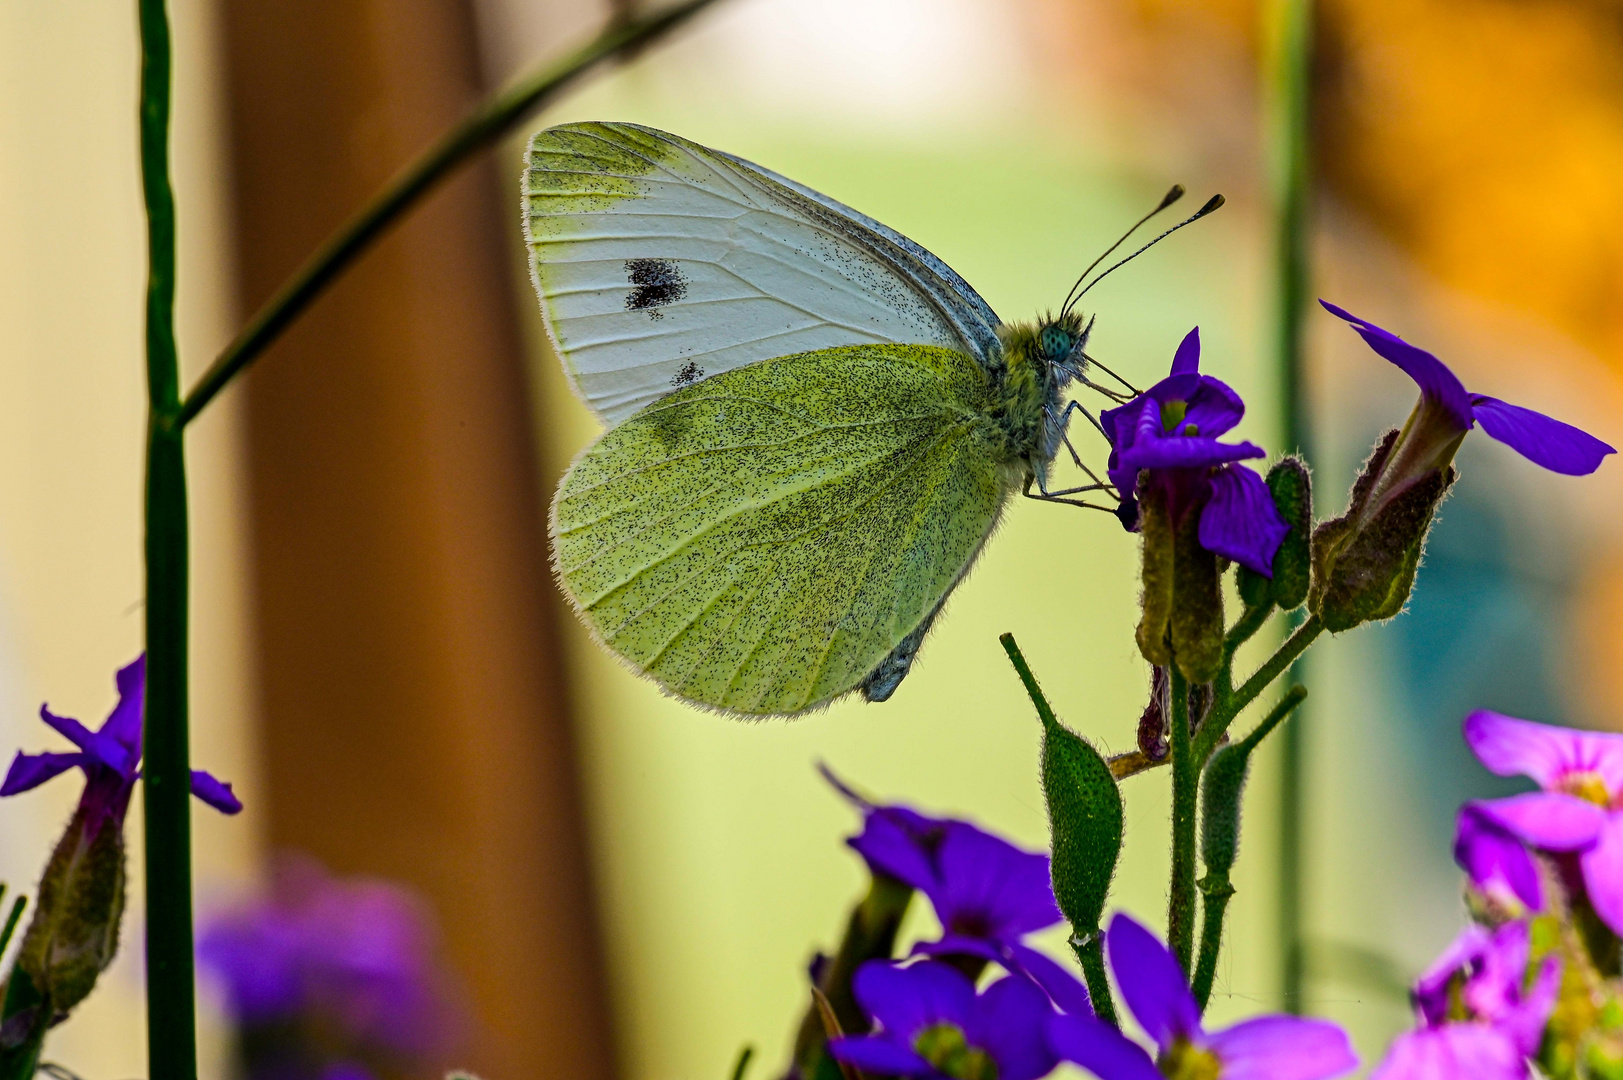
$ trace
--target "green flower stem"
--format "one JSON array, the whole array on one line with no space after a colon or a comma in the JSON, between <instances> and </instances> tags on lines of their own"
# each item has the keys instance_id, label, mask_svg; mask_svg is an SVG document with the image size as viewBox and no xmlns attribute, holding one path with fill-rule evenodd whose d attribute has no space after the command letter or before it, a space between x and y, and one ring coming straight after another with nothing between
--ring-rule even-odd
<instances>
[{"instance_id":1,"label":"green flower stem","mask_svg":"<svg viewBox=\"0 0 1623 1080\"><path fill-rule=\"evenodd\" d=\"M175 207L169 171L171 56L170 33L164 0L138 0L141 58L139 119L142 177L148 227L149 271L146 304L146 346L149 405L146 493L146 600L147 684L145 706L144 778L149 1075L167 1080L194 1080L196 1073L193 965L187 694L188 534L183 437L179 422L179 372L173 319L176 274Z\"/></svg>"},{"instance_id":2,"label":"green flower stem","mask_svg":"<svg viewBox=\"0 0 1623 1080\"><path fill-rule=\"evenodd\" d=\"M392 181L321 246L265 304L219 356L187 396L179 414L179 425L188 424L398 218L407 212L440 181L479 150L495 142L536 109L550 102L584 73L601 62L636 51L690 19L715 0L687 0L655 15L635 21L616 20L591 43L558 61L546 65L490 96Z\"/></svg>"},{"instance_id":3,"label":"green flower stem","mask_svg":"<svg viewBox=\"0 0 1623 1080\"><path fill-rule=\"evenodd\" d=\"M1196 758L1203 763L1215 749L1235 717L1286 671L1323 631L1323 625L1315 614L1307 618L1275 653L1235 691L1216 702L1196 741Z\"/></svg>"},{"instance_id":4,"label":"green flower stem","mask_svg":"<svg viewBox=\"0 0 1623 1080\"><path fill-rule=\"evenodd\" d=\"M1234 890L1226 867L1213 868L1208 865L1208 871L1198 884L1203 896L1201 941L1198 962L1191 986L1197 1001L1203 1011L1208 1002L1220 953L1226 908ZM1257 727L1230 751L1247 757L1308 696L1305 686L1293 686ZM1206 813L1213 814L1213 806L1208 802Z\"/></svg>"},{"instance_id":5,"label":"green flower stem","mask_svg":"<svg viewBox=\"0 0 1623 1080\"><path fill-rule=\"evenodd\" d=\"M1174 663L1170 668L1170 695L1172 704L1169 737L1172 774L1172 854L1168 922L1168 940L1186 977L1192 970L1196 897L1195 871L1199 765L1189 730L1188 683Z\"/></svg>"},{"instance_id":6,"label":"green flower stem","mask_svg":"<svg viewBox=\"0 0 1623 1080\"><path fill-rule=\"evenodd\" d=\"M1096 931L1079 944L1073 938L1072 945L1083 971L1084 977L1096 1016L1113 1027L1119 1027L1120 1023L1114 1004L1106 968L1103 949L1103 934Z\"/></svg>"}]
</instances>

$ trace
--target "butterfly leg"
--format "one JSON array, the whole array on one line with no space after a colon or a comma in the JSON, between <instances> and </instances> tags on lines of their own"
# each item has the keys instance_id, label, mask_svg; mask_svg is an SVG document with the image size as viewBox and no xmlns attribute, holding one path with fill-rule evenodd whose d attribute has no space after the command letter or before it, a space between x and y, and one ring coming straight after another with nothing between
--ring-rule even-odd
<instances>
[{"instance_id":1,"label":"butterfly leg","mask_svg":"<svg viewBox=\"0 0 1623 1080\"><path fill-rule=\"evenodd\" d=\"M1103 511L1115 515L1117 511L1113 508L1063 496L1086 491L1100 489L1108 490L1108 485L1092 486L1050 493L1044 489L1035 494L1031 490L1033 483L1038 480L1034 473L1028 473L1022 492L1023 497L1038 501L1061 503Z\"/></svg>"}]
</instances>

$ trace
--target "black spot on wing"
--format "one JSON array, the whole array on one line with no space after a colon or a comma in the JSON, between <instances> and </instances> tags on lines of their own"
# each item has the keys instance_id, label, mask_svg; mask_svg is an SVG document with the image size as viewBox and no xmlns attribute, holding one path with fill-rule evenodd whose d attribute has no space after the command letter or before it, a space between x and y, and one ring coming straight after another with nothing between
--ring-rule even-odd
<instances>
[{"instance_id":1,"label":"black spot on wing","mask_svg":"<svg viewBox=\"0 0 1623 1080\"><path fill-rule=\"evenodd\" d=\"M703 378L705 374L704 369L694 362L690 361L681 367L671 381L672 385L679 388L686 386Z\"/></svg>"},{"instance_id":2,"label":"black spot on wing","mask_svg":"<svg viewBox=\"0 0 1623 1080\"><path fill-rule=\"evenodd\" d=\"M628 281L633 287L627 294L625 304L626 310L648 310L652 318L663 318L658 308L680 300L687 295L687 282L674 261L661 259L631 259L624 263Z\"/></svg>"}]
</instances>

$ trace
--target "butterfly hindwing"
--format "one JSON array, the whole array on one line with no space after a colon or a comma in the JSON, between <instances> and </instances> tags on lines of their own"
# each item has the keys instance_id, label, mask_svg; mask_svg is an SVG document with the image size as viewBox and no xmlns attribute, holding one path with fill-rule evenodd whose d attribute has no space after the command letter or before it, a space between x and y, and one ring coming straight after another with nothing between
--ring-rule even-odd
<instances>
[{"instance_id":1,"label":"butterfly hindwing","mask_svg":"<svg viewBox=\"0 0 1623 1080\"><path fill-rule=\"evenodd\" d=\"M526 233L532 272L550 334L577 390L606 421L617 424L648 404L693 382L770 358L839 346L872 343L919 344L957 350L985 362L996 350L996 315L955 273L917 244L832 200L743 161L668 134L630 124L578 123L547 129L531 139L525 177Z\"/></svg>"},{"instance_id":2,"label":"butterfly hindwing","mask_svg":"<svg viewBox=\"0 0 1623 1080\"><path fill-rule=\"evenodd\" d=\"M817 707L856 687L935 612L975 557L1001 512L1012 485L986 441L986 374L968 353L939 347L880 345L839 347L764 360L679 390L606 433L569 471L553 507L555 554L559 578L597 636L623 658L680 696L727 712L785 716Z\"/></svg>"}]
</instances>

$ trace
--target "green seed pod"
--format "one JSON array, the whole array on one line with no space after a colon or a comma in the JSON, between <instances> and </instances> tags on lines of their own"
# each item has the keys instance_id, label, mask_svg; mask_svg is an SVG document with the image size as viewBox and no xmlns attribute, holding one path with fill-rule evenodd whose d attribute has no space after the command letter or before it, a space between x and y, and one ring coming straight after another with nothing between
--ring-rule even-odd
<instances>
[{"instance_id":1,"label":"green seed pod","mask_svg":"<svg viewBox=\"0 0 1623 1080\"><path fill-rule=\"evenodd\" d=\"M1226 881L1237 857L1240 827L1240 810L1248 768L1251 746L1235 743L1218 750L1207 765L1202 784L1201 856L1208 874Z\"/></svg>"},{"instance_id":2,"label":"green seed pod","mask_svg":"<svg viewBox=\"0 0 1623 1080\"><path fill-rule=\"evenodd\" d=\"M1141 618L1135 636L1141 653L1152 664L1163 667L1172 664L1172 651L1169 636L1169 625L1174 611L1174 547L1171 523L1164 493L1154 485L1143 485L1139 493L1143 596Z\"/></svg>"},{"instance_id":3,"label":"green seed pod","mask_svg":"<svg viewBox=\"0 0 1623 1080\"><path fill-rule=\"evenodd\" d=\"M1169 626L1173 658L1179 670L1190 683L1197 685L1211 682L1221 670L1225 630L1220 566L1218 556L1202 547L1198 540L1199 514L1189 512L1178 525L1174 539L1173 591L1175 600Z\"/></svg>"},{"instance_id":4,"label":"green seed pod","mask_svg":"<svg viewBox=\"0 0 1623 1080\"><path fill-rule=\"evenodd\" d=\"M1123 829L1123 804L1117 783L1103 757L1085 740L1056 721L1045 716L1042 755L1042 779L1052 833L1052 880L1058 905L1079 936L1097 932L1122 845Z\"/></svg>"}]
</instances>

